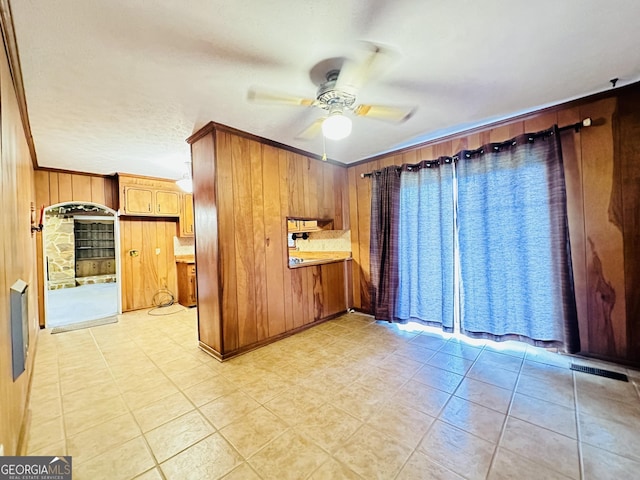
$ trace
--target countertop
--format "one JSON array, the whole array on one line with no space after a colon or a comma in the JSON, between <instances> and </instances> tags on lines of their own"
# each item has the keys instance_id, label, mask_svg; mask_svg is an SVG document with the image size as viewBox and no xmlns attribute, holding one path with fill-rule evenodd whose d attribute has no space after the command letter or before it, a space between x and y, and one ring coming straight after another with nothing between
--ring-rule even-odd
<instances>
[{"instance_id":1,"label":"countertop","mask_svg":"<svg viewBox=\"0 0 640 480\"><path fill-rule=\"evenodd\" d=\"M185 255L181 256L175 256L175 259L176 263L180 263L195 264L195 257L191 255Z\"/></svg>"}]
</instances>

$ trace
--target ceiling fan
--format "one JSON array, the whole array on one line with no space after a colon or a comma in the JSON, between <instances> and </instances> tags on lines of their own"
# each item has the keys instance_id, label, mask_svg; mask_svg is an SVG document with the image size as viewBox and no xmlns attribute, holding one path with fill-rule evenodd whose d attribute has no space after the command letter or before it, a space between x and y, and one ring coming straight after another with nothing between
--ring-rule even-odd
<instances>
[{"instance_id":1,"label":"ceiling fan","mask_svg":"<svg viewBox=\"0 0 640 480\"><path fill-rule=\"evenodd\" d=\"M319 85L315 98L307 98L254 88L249 89L248 98L251 102L309 107L317 107L327 112L325 115L314 122L297 135L298 139L312 139L321 131L326 138L337 140L347 137L351 132L352 122L347 114L383 120L396 123L408 120L415 111L415 107L361 104L357 103L357 96L360 89L370 77L379 71L384 59L392 54L391 50L372 43L363 43L359 60L340 59L329 59L319 63L311 71L312 80Z\"/></svg>"}]
</instances>

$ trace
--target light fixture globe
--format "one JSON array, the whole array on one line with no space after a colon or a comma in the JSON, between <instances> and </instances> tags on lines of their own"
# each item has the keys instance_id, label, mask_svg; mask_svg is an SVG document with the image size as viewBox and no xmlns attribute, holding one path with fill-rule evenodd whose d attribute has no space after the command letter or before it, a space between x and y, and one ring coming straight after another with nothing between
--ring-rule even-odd
<instances>
[{"instance_id":1,"label":"light fixture globe","mask_svg":"<svg viewBox=\"0 0 640 480\"><path fill-rule=\"evenodd\" d=\"M334 140L339 140L345 138L351 133L352 127L352 123L351 119L342 114L339 110L338 112L332 113L323 121L322 126L323 135L327 138Z\"/></svg>"}]
</instances>

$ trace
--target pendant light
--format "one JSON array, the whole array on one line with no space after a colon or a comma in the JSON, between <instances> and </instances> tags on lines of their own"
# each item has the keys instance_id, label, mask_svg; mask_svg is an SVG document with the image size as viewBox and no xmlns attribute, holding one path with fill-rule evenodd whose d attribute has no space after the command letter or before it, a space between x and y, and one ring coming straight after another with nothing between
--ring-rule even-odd
<instances>
[{"instance_id":1,"label":"pendant light","mask_svg":"<svg viewBox=\"0 0 640 480\"><path fill-rule=\"evenodd\" d=\"M328 117L322 122L322 130L324 137L334 140L339 140L345 138L350 135L352 128L352 122L350 118L344 115L342 109L332 109Z\"/></svg>"}]
</instances>

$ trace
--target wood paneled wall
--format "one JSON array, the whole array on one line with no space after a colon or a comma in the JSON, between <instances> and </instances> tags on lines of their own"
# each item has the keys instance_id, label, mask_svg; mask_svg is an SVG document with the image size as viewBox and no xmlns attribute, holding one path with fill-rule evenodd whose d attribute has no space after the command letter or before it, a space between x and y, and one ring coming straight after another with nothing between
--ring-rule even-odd
<instances>
[{"instance_id":1,"label":"wood paneled wall","mask_svg":"<svg viewBox=\"0 0 640 480\"><path fill-rule=\"evenodd\" d=\"M61 203L76 201L97 203L115 210L118 208L117 185L114 177L88 174L76 172L64 172L44 169L40 169L35 171L35 180L38 209L44 204L45 207Z\"/></svg>"},{"instance_id":2,"label":"wood paneled wall","mask_svg":"<svg viewBox=\"0 0 640 480\"><path fill-rule=\"evenodd\" d=\"M1 127L0 140L0 192L2 208L2 227L0 231L0 434L0 442L4 447L4 455L20 455L19 446L21 431L25 425L28 392L38 334L37 321L38 310L36 280L36 241L30 230L31 204L35 202L33 167L4 48L0 56L0 120ZM12 374L12 356L9 289L20 278L28 284L29 332L29 347L26 369L14 382Z\"/></svg>"},{"instance_id":3,"label":"wood paneled wall","mask_svg":"<svg viewBox=\"0 0 640 480\"><path fill-rule=\"evenodd\" d=\"M168 289L174 296L176 303L178 298L177 285L177 272L173 247L173 239L176 234L176 222L166 219L151 219L144 217L120 217L120 244L122 305L123 311L130 311L154 306L154 296L162 289ZM166 300L166 296L158 296L157 303ZM138 251L138 256L129 255L132 250Z\"/></svg>"},{"instance_id":4,"label":"wood paneled wall","mask_svg":"<svg viewBox=\"0 0 640 480\"><path fill-rule=\"evenodd\" d=\"M177 283L175 259L173 252L173 238L177 233L177 219L120 217L121 277L122 309L126 311L152 307L155 293L164 288L169 289L177 300ZM119 208L117 177L42 169L35 172L36 203L39 208L66 202L90 202L100 204L115 210ZM37 234L38 299L40 306L40 325L44 327L44 278L42 252L42 234ZM131 257L128 252L133 249L140 251L139 257ZM156 248L160 248L160 254L156 254Z\"/></svg>"},{"instance_id":5,"label":"wood paneled wall","mask_svg":"<svg viewBox=\"0 0 640 480\"><path fill-rule=\"evenodd\" d=\"M211 125L192 137L196 246L200 341L220 357L226 357L249 347L298 329L312 322L346 310L345 279L345 262L295 269L288 269L286 216L333 219L335 229L349 229L346 169L271 145L223 127Z\"/></svg>"},{"instance_id":6,"label":"wood paneled wall","mask_svg":"<svg viewBox=\"0 0 640 480\"><path fill-rule=\"evenodd\" d=\"M114 177L86 174L77 172L67 172L45 169L39 169L35 171L35 183L36 202L38 213L42 206L48 207L56 204L75 201L82 202L90 202L103 205L115 210L118 208L116 183ZM45 322L44 293L44 278L42 234L37 233L37 258L38 298L39 310L39 325L44 328Z\"/></svg>"},{"instance_id":7,"label":"wood paneled wall","mask_svg":"<svg viewBox=\"0 0 640 480\"><path fill-rule=\"evenodd\" d=\"M576 102L482 129L469 134L427 144L376 158L348 168L352 239L354 307L366 312L371 312L369 257L371 180L359 175L390 165L397 165L451 155L463 149L475 149L487 143L504 141L521 133L543 130L557 123L561 126L578 122L590 116L596 124L577 133L573 130L561 133L565 172L572 259L582 348L583 353L640 365L640 243L640 227L637 214L640 210L640 149L638 142L640 130L640 86L636 85L614 92L608 97Z\"/></svg>"}]
</instances>

